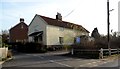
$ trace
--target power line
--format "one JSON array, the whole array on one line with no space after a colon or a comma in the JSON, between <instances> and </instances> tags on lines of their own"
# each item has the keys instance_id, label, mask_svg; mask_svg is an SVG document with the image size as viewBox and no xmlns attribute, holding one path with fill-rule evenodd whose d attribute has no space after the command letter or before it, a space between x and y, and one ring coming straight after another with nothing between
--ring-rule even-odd
<instances>
[{"instance_id":1,"label":"power line","mask_svg":"<svg viewBox=\"0 0 120 69\"><path fill-rule=\"evenodd\" d=\"M67 17L74 12L75 9L72 10L72 11L62 18L66 18Z\"/></svg>"}]
</instances>

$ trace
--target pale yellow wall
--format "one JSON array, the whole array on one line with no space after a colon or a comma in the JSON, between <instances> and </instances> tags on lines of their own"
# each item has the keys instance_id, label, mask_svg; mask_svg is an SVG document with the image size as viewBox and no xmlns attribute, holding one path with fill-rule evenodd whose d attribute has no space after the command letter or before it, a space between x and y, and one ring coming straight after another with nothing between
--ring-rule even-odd
<instances>
[{"instance_id":1,"label":"pale yellow wall","mask_svg":"<svg viewBox=\"0 0 120 69\"><path fill-rule=\"evenodd\" d=\"M34 16L36 17L34 18L29 26L29 28L28 35L34 32L39 31L43 31L43 44L47 45L46 44L46 24L44 20L38 16ZM29 41L33 41L33 38L31 37L29 37Z\"/></svg>"},{"instance_id":2,"label":"pale yellow wall","mask_svg":"<svg viewBox=\"0 0 120 69\"><path fill-rule=\"evenodd\" d=\"M36 17L34 18L29 26L29 28L28 35L36 31L34 30L37 29L39 31L43 31L43 44L46 45L60 45L59 41L59 37L63 37L64 39L64 43L62 44L66 45L70 45L74 43L74 37L78 36L83 35L83 34L88 35L88 33L86 33L74 30L66 28L65 27L63 31L59 31L61 30L59 28L61 27L50 25L48 25L43 19L38 16L34 16ZM31 37L29 37L29 41L33 41L33 38Z\"/></svg>"},{"instance_id":3,"label":"pale yellow wall","mask_svg":"<svg viewBox=\"0 0 120 69\"><path fill-rule=\"evenodd\" d=\"M62 44L66 45L70 45L74 43L74 37L82 35L88 35L88 33L86 33L74 30L70 29L64 28L64 31L60 31L59 29L60 27L49 25L47 25L47 45L60 45L59 41L59 37L63 37L64 39L64 43Z\"/></svg>"}]
</instances>

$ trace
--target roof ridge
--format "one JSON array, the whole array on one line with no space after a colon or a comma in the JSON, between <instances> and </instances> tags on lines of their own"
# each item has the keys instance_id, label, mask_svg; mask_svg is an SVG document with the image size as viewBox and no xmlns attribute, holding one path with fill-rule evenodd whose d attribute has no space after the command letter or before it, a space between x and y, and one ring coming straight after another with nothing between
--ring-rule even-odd
<instances>
[{"instance_id":1,"label":"roof ridge","mask_svg":"<svg viewBox=\"0 0 120 69\"><path fill-rule=\"evenodd\" d=\"M49 17L37 14L38 16L47 18L55 20L56 20L58 19L56 19ZM81 25L70 22L61 20L63 21L60 22L66 22L70 24L78 25L81 26ZM59 21L60 20L58 20L58 21Z\"/></svg>"},{"instance_id":2,"label":"roof ridge","mask_svg":"<svg viewBox=\"0 0 120 69\"><path fill-rule=\"evenodd\" d=\"M61 21L63 20L60 21L56 19L49 17L44 16L37 14L35 15L37 15L46 21L48 25L59 26L59 27L63 27L71 29L79 29L86 30L88 33L89 31L85 29L82 25L77 24L66 21Z\"/></svg>"},{"instance_id":3,"label":"roof ridge","mask_svg":"<svg viewBox=\"0 0 120 69\"><path fill-rule=\"evenodd\" d=\"M14 28L22 23L26 25L28 28L28 25L24 22L19 22L19 23L10 28L10 30Z\"/></svg>"}]
</instances>

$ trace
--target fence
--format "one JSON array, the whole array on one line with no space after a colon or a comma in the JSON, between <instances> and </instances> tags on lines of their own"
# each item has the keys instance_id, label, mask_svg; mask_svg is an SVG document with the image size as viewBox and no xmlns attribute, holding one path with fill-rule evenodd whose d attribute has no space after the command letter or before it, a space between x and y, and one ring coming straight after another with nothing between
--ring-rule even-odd
<instances>
[{"instance_id":1,"label":"fence","mask_svg":"<svg viewBox=\"0 0 120 69\"><path fill-rule=\"evenodd\" d=\"M2 60L2 59L7 57L8 51L8 47L6 48L0 48L0 60Z\"/></svg>"},{"instance_id":2,"label":"fence","mask_svg":"<svg viewBox=\"0 0 120 69\"><path fill-rule=\"evenodd\" d=\"M102 48L99 50L97 50L93 49L95 50L85 49L71 49L71 54L74 55L75 53L75 51L84 52L92 52L90 53L94 52L98 52L99 54L99 58L101 58L101 60L104 56L105 55L118 54L120 53L120 49L102 49Z\"/></svg>"},{"instance_id":3,"label":"fence","mask_svg":"<svg viewBox=\"0 0 120 69\"><path fill-rule=\"evenodd\" d=\"M113 54L119 54L120 53L120 49L119 48L117 49L102 49L102 48L98 51L100 51L99 56L100 58L104 58L102 57L106 54L110 55Z\"/></svg>"}]
</instances>

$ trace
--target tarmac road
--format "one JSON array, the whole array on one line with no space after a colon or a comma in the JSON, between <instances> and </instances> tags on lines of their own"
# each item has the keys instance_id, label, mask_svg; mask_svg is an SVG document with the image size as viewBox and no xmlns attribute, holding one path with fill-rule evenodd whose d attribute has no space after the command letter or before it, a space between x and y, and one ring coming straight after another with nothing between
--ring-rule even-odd
<instances>
[{"instance_id":1,"label":"tarmac road","mask_svg":"<svg viewBox=\"0 0 120 69\"><path fill-rule=\"evenodd\" d=\"M92 69L94 68L96 69L101 68L103 69L107 67L110 69L112 68L114 69L118 68L118 60L116 60L116 57L101 59L92 59L80 58L76 58L65 56L61 56L58 54L64 54L69 52L49 52L51 53L39 54L34 54L36 53L32 54L23 53L16 55L14 55L13 60L8 61L2 64L2 68L3 67L2 69Z\"/></svg>"}]
</instances>

